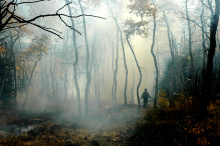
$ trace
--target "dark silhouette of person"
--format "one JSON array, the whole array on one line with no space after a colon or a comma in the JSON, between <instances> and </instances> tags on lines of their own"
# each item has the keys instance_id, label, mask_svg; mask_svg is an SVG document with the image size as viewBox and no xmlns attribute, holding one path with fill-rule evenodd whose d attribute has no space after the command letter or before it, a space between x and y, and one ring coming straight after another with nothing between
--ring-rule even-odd
<instances>
[{"instance_id":1,"label":"dark silhouette of person","mask_svg":"<svg viewBox=\"0 0 220 146\"><path fill-rule=\"evenodd\" d=\"M146 87L145 90L142 94L141 99L143 98L144 100L144 108L148 107L147 106L148 100L148 98L152 98L149 96L149 92L148 94Z\"/></svg>"}]
</instances>

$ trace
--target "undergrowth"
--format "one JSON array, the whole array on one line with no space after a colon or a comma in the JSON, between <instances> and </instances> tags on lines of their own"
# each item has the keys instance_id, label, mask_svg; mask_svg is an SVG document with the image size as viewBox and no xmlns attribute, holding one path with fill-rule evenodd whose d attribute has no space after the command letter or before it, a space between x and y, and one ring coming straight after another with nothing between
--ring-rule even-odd
<instances>
[{"instance_id":1,"label":"undergrowth","mask_svg":"<svg viewBox=\"0 0 220 146\"><path fill-rule=\"evenodd\" d=\"M198 109L193 104L195 101L193 97L186 97L182 94L179 94L174 101L174 106L170 106L168 97L165 91L161 91L159 95L158 106L157 108L149 107L146 111L145 115L142 121L138 125L134 136L130 140L133 145L220 145L220 110L219 106L220 104L220 100L214 101L216 102L208 104L209 117L205 118L206 119L201 120L197 117L198 113Z\"/></svg>"}]
</instances>

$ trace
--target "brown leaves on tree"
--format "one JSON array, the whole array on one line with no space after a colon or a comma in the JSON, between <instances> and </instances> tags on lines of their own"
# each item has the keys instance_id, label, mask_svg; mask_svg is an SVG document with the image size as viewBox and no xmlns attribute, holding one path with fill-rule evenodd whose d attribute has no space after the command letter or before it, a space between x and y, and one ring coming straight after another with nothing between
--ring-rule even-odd
<instances>
[{"instance_id":1,"label":"brown leaves on tree","mask_svg":"<svg viewBox=\"0 0 220 146\"><path fill-rule=\"evenodd\" d=\"M43 53L47 54L48 47L49 43L49 37L47 35L44 35L40 36L35 36L32 40L32 42L23 54L26 58L32 57L36 57L35 58L39 56L40 54L40 57Z\"/></svg>"},{"instance_id":2,"label":"brown leaves on tree","mask_svg":"<svg viewBox=\"0 0 220 146\"><path fill-rule=\"evenodd\" d=\"M129 0L130 2L130 4L128 6L129 12L135 14L137 16L143 17L148 17L153 16L154 19L156 16L157 8L158 7L149 0ZM126 29L124 32L127 34L133 30L135 30L140 25L139 29L138 29L131 34L132 35L136 34L146 38L148 35L148 29L147 27L149 23L147 22L149 21L144 20L140 23L141 22L135 22L135 21L131 19L127 19L124 25Z\"/></svg>"},{"instance_id":3,"label":"brown leaves on tree","mask_svg":"<svg viewBox=\"0 0 220 146\"><path fill-rule=\"evenodd\" d=\"M136 16L140 16L143 15L143 17L146 16L153 16L155 17L156 15L157 7L153 4L149 1L151 0L128 0L132 3L128 5L128 8L131 10L128 12L135 14Z\"/></svg>"},{"instance_id":4,"label":"brown leaves on tree","mask_svg":"<svg viewBox=\"0 0 220 146\"><path fill-rule=\"evenodd\" d=\"M137 28L140 23L141 22L136 22L132 19L127 19L124 24L125 30L123 31L127 34L136 28ZM147 38L148 34L148 29L147 27L148 23L147 21L143 21L141 24L141 27L130 35L139 35L143 37Z\"/></svg>"}]
</instances>

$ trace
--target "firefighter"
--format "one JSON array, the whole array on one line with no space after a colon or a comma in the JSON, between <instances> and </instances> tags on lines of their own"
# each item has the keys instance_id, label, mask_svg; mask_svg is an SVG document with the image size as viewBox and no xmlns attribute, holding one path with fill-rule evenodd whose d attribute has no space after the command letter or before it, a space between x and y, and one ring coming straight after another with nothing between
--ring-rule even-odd
<instances>
[{"instance_id":1,"label":"firefighter","mask_svg":"<svg viewBox=\"0 0 220 146\"><path fill-rule=\"evenodd\" d=\"M148 94L146 87L145 90L142 94L141 99L143 98L144 100L144 108L146 108L148 102L148 98L152 98L149 96L149 92Z\"/></svg>"}]
</instances>

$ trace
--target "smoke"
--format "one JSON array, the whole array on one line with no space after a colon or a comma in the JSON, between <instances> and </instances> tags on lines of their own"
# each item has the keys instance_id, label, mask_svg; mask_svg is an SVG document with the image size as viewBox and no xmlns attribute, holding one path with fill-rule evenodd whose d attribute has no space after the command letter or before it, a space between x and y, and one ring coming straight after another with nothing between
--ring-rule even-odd
<instances>
[{"instance_id":1,"label":"smoke","mask_svg":"<svg viewBox=\"0 0 220 146\"><path fill-rule=\"evenodd\" d=\"M73 69L73 64L75 60L74 48L72 42L72 31L62 24L58 23L47 23L48 27L53 26L61 31L64 36L64 40L61 40L52 35L39 30L36 30L41 34L45 34L49 36L50 40L47 53L43 55L42 59L38 63L34 72L33 78L29 87L28 99L25 109L28 110L44 111L57 109L58 110L65 110L77 113L78 111L78 102L76 89L73 78L74 74ZM93 9L86 9L86 14L103 17L105 20L99 18L89 17L85 17L86 21L87 33L90 52L89 51L90 57L91 83L89 97L89 107L90 113L98 112L103 108L112 108L112 89L114 77L113 71L115 67L117 43L117 38L116 34L117 30L115 22L113 20L109 10L105 4L101 4L101 6ZM152 35L150 31L149 32L148 38L141 38L141 36L135 35L130 38L131 42L142 72L142 83L139 90L139 94L143 94L142 93L146 87L152 98L154 94L153 94L155 82L155 73L154 64L150 49L152 42ZM84 110L85 102L86 68L86 52L82 22L82 16L74 20L77 30L82 33L82 35L76 34L76 45L79 50L78 78L82 110ZM137 105L137 86L139 79L138 69L135 63L134 58L126 41L124 32L123 34L123 40L125 48L126 59L128 67L128 76L127 99L128 103L132 102L133 95ZM116 94L118 104L124 104L124 96L125 72L121 45L119 39L119 55L117 81L118 85ZM123 24L125 20L131 17L125 5L120 5L121 9L116 10L112 7L114 12L118 12L118 22L123 32L124 29ZM27 81L30 76L30 71L33 67L33 63L26 60L25 62L26 72L25 77ZM19 107L21 110L26 94L25 90L19 92L18 99ZM166 40L160 44L155 45L159 48L158 52L166 51L167 44ZM29 37L26 36L21 39L22 47L25 40L26 44ZM73 10L73 14L80 14L79 8ZM161 36L159 37L165 38L165 33L163 34L156 34ZM70 20L67 19L66 22L71 25ZM165 62L160 61L162 65ZM65 9L63 12L68 13ZM150 22L149 28L152 27ZM100 101L96 100L100 97ZM133 17L137 20L140 19ZM40 11L42 9L38 7ZM52 20L56 22L56 19ZM24 51L27 48L23 48Z\"/></svg>"}]
</instances>

